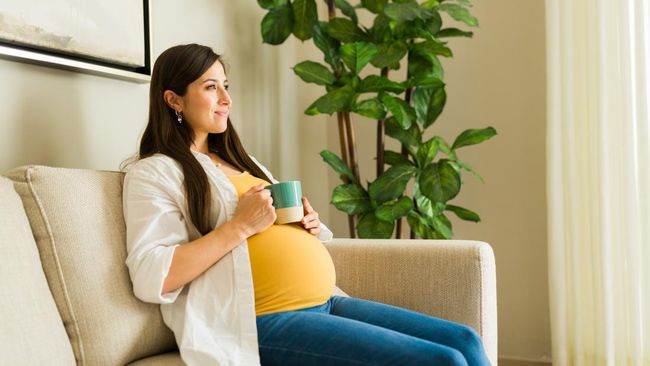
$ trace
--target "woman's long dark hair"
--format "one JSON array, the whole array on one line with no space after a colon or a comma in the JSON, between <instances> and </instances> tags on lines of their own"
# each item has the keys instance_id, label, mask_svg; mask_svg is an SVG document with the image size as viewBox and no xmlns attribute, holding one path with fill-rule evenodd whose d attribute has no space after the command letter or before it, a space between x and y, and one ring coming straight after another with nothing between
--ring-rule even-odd
<instances>
[{"instance_id":1,"label":"woman's long dark hair","mask_svg":"<svg viewBox=\"0 0 650 366\"><path fill-rule=\"evenodd\" d=\"M182 167L188 207L191 221L201 234L205 235L213 229L208 221L211 203L211 192L207 174L190 150L194 137L193 129L186 123L178 123L174 110L165 103L163 96L164 90L170 90L180 96L185 96L188 85L199 78L216 62L222 62L221 57L208 47L195 44L189 44L172 47L163 52L155 62L151 79L149 113L148 122L140 143L138 161L161 152L177 161ZM259 178L270 182L270 178L256 165L246 152L228 117L226 132L208 135L209 149L230 164Z\"/></svg>"}]
</instances>

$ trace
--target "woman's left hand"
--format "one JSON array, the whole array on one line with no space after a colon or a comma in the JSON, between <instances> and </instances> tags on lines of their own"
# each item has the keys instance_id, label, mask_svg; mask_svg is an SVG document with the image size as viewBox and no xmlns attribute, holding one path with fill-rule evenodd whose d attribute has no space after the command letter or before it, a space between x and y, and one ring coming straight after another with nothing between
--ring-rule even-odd
<instances>
[{"instance_id":1,"label":"woman's left hand","mask_svg":"<svg viewBox=\"0 0 650 366\"><path fill-rule=\"evenodd\" d=\"M300 222L305 229L311 234L316 236L321 232L320 225L319 215L312 207L306 197L302 197L304 216Z\"/></svg>"}]
</instances>

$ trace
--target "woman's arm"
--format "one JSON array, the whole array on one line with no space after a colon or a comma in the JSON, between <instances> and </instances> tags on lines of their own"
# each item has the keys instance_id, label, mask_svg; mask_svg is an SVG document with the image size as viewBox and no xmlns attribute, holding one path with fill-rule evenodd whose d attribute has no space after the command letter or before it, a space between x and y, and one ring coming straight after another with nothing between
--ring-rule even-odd
<instances>
[{"instance_id":1,"label":"woman's arm","mask_svg":"<svg viewBox=\"0 0 650 366\"><path fill-rule=\"evenodd\" d=\"M232 220L223 225L200 238L183 245L177 246L175 250L169 272L164 282L162 294L174 291L195 279L237 246L247 239L245 228L239 222Z\"/></svg>"}]
</instances>

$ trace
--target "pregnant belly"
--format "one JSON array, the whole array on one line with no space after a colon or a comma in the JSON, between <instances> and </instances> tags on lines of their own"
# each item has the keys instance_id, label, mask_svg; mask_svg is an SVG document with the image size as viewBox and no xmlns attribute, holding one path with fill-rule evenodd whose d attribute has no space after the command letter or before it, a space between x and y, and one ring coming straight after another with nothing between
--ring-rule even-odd
<instances>
[{"instance_id":1,"label":"pregnant belly","mask_svg":"<svg viewBox=\"0 0 650 366\"><path fill-rule=\"evenodd\" d=\"M319 305L327 301L332 294L335 284L335 272L333 263L328 251L320 241L301 227L294 224L289 225L273 225L263 232L248 238L248 244L255 292L256 310L257 315L299 309Z\"/></svg>"}]
</instances>

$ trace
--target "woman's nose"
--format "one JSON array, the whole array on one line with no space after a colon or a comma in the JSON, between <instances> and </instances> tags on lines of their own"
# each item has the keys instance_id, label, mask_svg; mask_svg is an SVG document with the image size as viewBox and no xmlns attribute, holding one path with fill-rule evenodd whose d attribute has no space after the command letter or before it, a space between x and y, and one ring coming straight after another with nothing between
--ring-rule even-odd
<instances>
[{"instance_id":1,"label":"woman's nose","mask_svg":"<svg viewBox=\"0 0 650 366\"><path fill-rule=\"evenodd\" d=\"M223 91L219 96L218 102L220 103L218 104L226 105L230 104L231 100L231 99L227 91Z\"/></svg>"}]
</instances>

